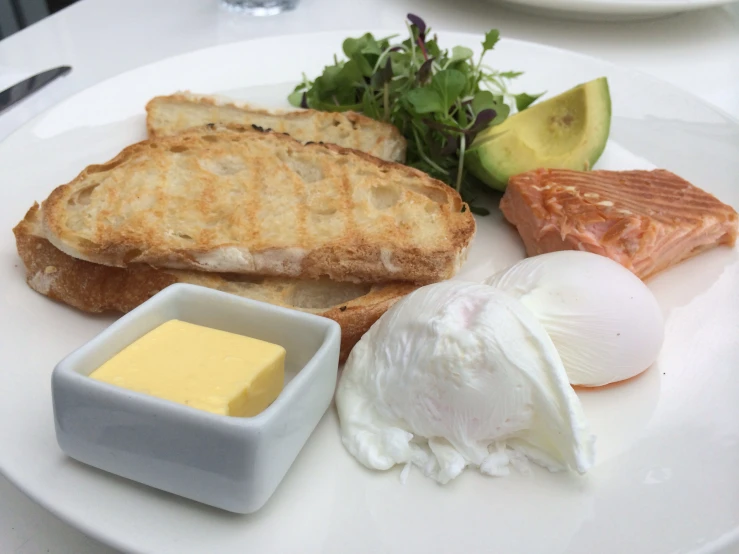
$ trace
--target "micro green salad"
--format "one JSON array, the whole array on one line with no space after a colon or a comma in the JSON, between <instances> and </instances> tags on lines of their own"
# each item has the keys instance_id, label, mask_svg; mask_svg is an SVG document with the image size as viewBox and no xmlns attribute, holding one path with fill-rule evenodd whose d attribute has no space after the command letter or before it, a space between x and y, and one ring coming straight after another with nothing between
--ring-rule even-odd
<instances>
[{"instance_id":1,"label":"micro green salad","mask_svg":"<svg viewBox=\"0 0 739 554\"><path fill-rule=\"evenodd\" d=\"M499 31L492 30L485 34L480 55L476 59L472 50L463 46L455 46L450 51L441 48L431 30L420 17L408 13L406 25L410 37L401 42L393 41L398 35L377 39L369 33L357 38L346 38L342 48L346 59L340 60L334 55L334 65L326 66L322 74L311 81L305 76L288 99L293 106L328 111L358 111L369 117L394 124L408 141L407 163L456 188L470 205L473 212L484 215L488 210L473 205L478 181L464 169L464 152L479 132L491 125L501 124L514 108L520 112L540 96L508 93L508 82L523 73L513 71L497 71L482 63L485 54L494 48L499 39Z\"/></svg>"}]
</instances>

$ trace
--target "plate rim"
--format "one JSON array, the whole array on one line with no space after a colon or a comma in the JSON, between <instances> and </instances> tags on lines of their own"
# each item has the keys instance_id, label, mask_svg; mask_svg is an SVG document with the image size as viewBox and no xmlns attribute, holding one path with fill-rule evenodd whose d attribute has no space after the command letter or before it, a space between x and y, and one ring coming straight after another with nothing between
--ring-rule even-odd
<instances>
[{"instance_id":1,"label":"plate rim","mask_svg":"<svg viewBox=\"0 0 739 554\"><path fill-rule=\"evenodd\" d=\"M701 0L697 2L690 0L670 0L663 2L650 1L647 3L641 0L627 0L614 2L609 0L566 0L565 5L552 3L547 0L503 0L507 4L523 6L530 8L545 10L551 13L567 14L565 13L599 16L616 16L631 17L667 15L713 8L731 4L736 0Z\"/></svg>"},{"instance_id":2,"label":"plate rim","mask_svg":"<svg viewBox=\"0 0 739 554\"><path fill-rule=\"evenodd\" d=\"M355 33L369 32L381 36L405 32L405 29L377 28L368 30L350 29L278 35L235 41L189 50L137 66L95 82L52 104L16 128L0 141L0 154L6 144L45 116L93 88L100 86L135 72L177 59L186 57L197 53L220 49L227 49L254 42L277 40L283 38L297 39L321 36L340 35L351 35ZM664 79L641 70L629 68L599 57L536 41L504 37L500 39L500 43L515 43L523 45L532 45L553 52L595 61L602 64L628 71L643 79L648 79L660 86L669 87L673 91L684 95L712 110L739 127L739 116L735 116L717 105ZM450 36L480 37L477 33L450 30L442 28L435 31ZM702 0L725 4L739 1L739 0ZM541 0L513 0L517 2L538 2Z\"/></svg>"}]
</instances>

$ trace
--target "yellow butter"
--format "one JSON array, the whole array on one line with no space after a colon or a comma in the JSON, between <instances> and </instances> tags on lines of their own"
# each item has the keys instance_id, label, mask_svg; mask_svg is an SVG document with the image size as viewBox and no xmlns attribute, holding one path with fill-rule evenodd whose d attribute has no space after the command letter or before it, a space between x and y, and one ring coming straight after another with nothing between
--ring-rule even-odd
<instances>
[{"instance_id":1,"label":"yellow butter","mask_svg":"<svg viewBox=\"0 0 739 554\"><path fill-rule=\"evenodd\" d=\"M244 417L255 416L268 407L277 397L283 388L285 351L283 347L248 337L176 320L170 320L151 331L127 347L89 375L94 379L217 414Z\"/></svg>"}]
</instances>

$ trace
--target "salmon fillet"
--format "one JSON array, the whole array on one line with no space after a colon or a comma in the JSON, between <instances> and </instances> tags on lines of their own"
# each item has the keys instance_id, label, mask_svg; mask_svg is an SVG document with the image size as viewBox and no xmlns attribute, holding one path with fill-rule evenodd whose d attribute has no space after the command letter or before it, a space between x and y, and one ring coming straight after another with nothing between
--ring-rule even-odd
<instances>
[{"instance_id":1,"label":"salmon fillet","mask_svg":"<svg viewBox=\"0 0 739 554\"><path fill-rule=\"evenodd\" d=\"M528 256L563 250L582 250L606 256L620 263L641 278L645 279L681 261L719 245L734 246L737 235L737 212L711 195L667 170L601 171L584 172L554 169L540 169L512 177L499 206L506 219L516 227L524 242Z\"/></svg>"}]
</instances>

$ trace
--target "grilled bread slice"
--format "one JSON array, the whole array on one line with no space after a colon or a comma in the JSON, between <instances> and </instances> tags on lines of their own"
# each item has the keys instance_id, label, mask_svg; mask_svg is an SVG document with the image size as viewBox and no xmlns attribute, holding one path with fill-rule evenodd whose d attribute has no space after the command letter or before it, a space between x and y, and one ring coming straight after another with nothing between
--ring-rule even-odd
<instances>
[{"instance_id":1,"label":"grilled bread slice","mask_svg":"<svg viewBox=\"0 0 739 554\"><path fill-rule=\"evenodd\" d=\"M353 112L338 113L309 110L286 112L270 112L218 97L197 95L185 92L167 96L154 97L146 106L148 132L150 137L174 135L191 128L200 127L210 123L238 124L246 126L256 125L262 128L288 134L300 142L325 142L362 151L388 161L404 162L405 158L406 141L395 126L380 122Z\"/></svg>"},{"instance_id":2,"label":"grilled bread slice","mask_svg":"<svg viewBox=\"0 0 739 554\"><path fill-rule=\"evenodd\" d=\"M124 267L137 262L164 268L304 278L329 278L335 281L370 282L404 281L427 283L452 277L463 262L475 231L474 218L455 190L419 171L334 145L303 144L285 135L239 127L211 126L174 136L149 140L128 147L107 164L90 166L69 184L58 187L43 204L44 235L54 246L73 257L106 265Z\"/></svg>"},{"instance_id":3,"label":"grilled bread slice","mask_svg":"<svg viewBox=\"0 0 739 554\"><path fill-rule=\"evenodd\" d=\"M173 283L190 283L281 306L317 314L337 321L342 329L341 358L343 362L357 341L382 314L399 299L418 287L408 283L364 285L326 281L302 281L284 278L246 278L242 276L175 270L158 270L146 265L133 265L126 269L100 265L76 259L63 253L46 240L41 229L38 205L34 205L14 230L18 252L26 268L28 285L37 292L87 312L129 311Z\"/></svg>"}]
</instances>

